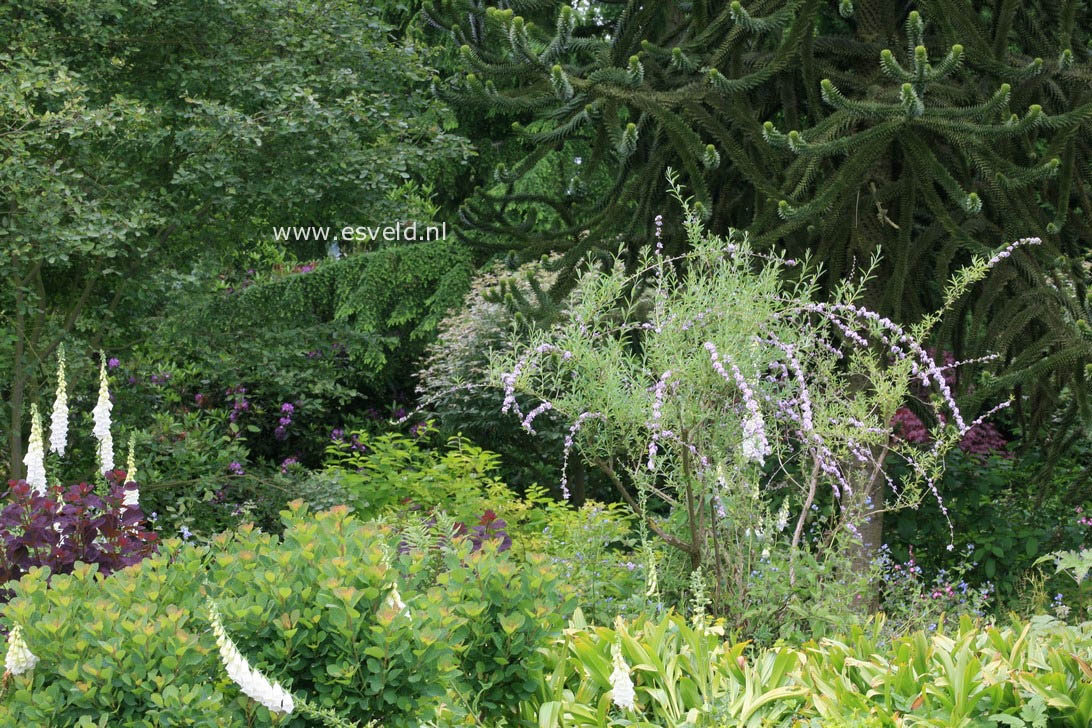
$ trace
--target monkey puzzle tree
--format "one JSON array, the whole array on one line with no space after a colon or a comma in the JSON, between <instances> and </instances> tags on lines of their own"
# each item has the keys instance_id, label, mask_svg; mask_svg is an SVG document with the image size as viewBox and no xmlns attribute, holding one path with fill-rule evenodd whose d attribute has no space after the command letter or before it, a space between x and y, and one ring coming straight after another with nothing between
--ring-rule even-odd
<instances>
[{"instance_id":1,"label":"monkey puzzle tree","mask_svg":"<svg viewBox=\"0 0 1092 728\"><path fill-rule=\"evenodd\" d=\"M907 5L890 0L810 0L739 2L601 2L572 8L554 0L510 0L489 8L480 0L441 0L425 5L429 18L461 44L467 72L438 89L448 99L508 115L529 150L518 166L496 169L497 184L470 199L462 211L463 234L485 248L533 256L560 250L562 273L595 250L614 250L623 240L634 252L650 235L655 214L668 216L664 244L673 253L687 245L667 196L663 173L677 168L711 229L747 228L758 246L786 248L792 256L808 251L825 265L824 284L831 290L880 247L884 259L866 303L906 323L938 307L945 280L971 256L1016 238L1039 235L1044 245L1017 251L955 309L939 338L966 359L995 350L1000 356L989 380L978 381L967 403L972 411L1016 388L1020 416L1029 432L1050 419L1066 389L1077 393L1063 416L1072 419L1084 402L1085 365L1092 357L1086 263L1080 257L1092 234L1092 10L1077 2L925 0ZM526 176L555 158L567 167L555 184L528 186ZM558 277L558 294L574 281L565 274Z\"/></svg>"}]
</instances>

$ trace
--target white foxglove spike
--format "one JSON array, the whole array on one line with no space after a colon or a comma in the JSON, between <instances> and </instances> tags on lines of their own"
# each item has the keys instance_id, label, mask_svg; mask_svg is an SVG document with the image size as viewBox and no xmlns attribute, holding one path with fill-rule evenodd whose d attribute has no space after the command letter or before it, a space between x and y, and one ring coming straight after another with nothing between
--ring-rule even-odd
<instances>
[{"instance_id":1,"label":"white foxglove spike","mask_svg":"<svg viewBox=\"0 0 1092 728\"><path fill-rule=\"evenodd\" d=\"M13 675L19 675L33 669L39 660L29 649L23 637L21 627L16 623L8 636L5 663L5 670Z\"/></svg>"},{"instance_id":2,"label":"white foxglove spike","mask_svg":"<svg viewBox=\"0 0 1092 728\"><path fill-rule=\"evenodd\" d=\"M136 477L137 469L135 461L135 434L130 434L128 449L128 454L126 470L126 483L133 483L131 487L125 486L125 495L123 505L126 507L139 507L139 492L136 483Z\"/></svg>"},{"instance_id":3,"label":"white foxglove spike","mask_svg":"<svg viewBox=\"0 0 1092 728\"><path fill-rule=\"evenodd\" d=\"M292 696L276 682L271 682L259 672L250 666L226 633L219 614L214 605L209 604L210 618L222 661L229 676L247 696L274 712L288 714L292 713L295 706Z\"/></svg>"},{"instance_id":4,"label":"white foxglove spike","mask_svg":"<svg viewBox=\"0 0 1092 728\"><path fill-rule=\"evenodd\" d=\"M56 452L63 457L66 447L69 414L65 376L65 367L66 363L64 347L62 343L58 349L58 359L56 395L51 416L50 439L50 451Z\"/></svg>"},{"instance_id":5,"label":"white foxglove spike","mask_svg":"<svg viewBox=\"0 0 1092 728\"><path fill-rule=\"evenodd\" d=\"M114 462L113 441L110 429L111 425L110 415L112 408L109 393L106 369L106 360L104 355L101 355L99 397L93 412L94 427L93 432L99 443L99 460L101 472L106 473L114 468Z\"/></svg>"},{"instance_id":6,"label":"white foxglove spike","mask_svg":"<svg viewBox=\"0 0 1092 728\"><path fill-rule=\"evenodd\" d=\"M46 474L44 464L44 451L41 419L37 404L31 404L31 433L23 462L26 467L26 481L37 495L44 495L46 491Z\"/></svg>"},{"instance_id":7,"label":"white foxglove spike","mask_svg":"<svg viewBox=\"0 0 1092 728\"><path fill-rule=\"evenodd\" d=\"M635 694L634 687L629 674L629 668L622 655L620 639L616 638L612 650L614 669L610 677L612 702L617 706L624 709L635 709Z\"/></svg>"},{"instance_id":8,"label":"white foxglove spike","mask_svg":"<svg viewBox=\"0 0 1092 728\"><path fill-rule=\"evenodd\" d=\"M789 512L787 498L784 498L776 517L776 525L775 523L776 530L780 533L788 526Z\"/></svg>"}]
</instances>

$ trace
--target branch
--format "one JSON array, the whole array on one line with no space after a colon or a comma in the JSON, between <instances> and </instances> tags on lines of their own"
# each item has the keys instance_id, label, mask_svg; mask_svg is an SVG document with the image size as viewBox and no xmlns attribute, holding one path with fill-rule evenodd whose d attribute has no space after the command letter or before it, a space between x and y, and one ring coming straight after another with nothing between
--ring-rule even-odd
<instances>
[{"instance_id":1,"label":"branch","mask_svg":"<svg viewBox=\"0 0 1092 728\"><path fill-rule=\"evenodd\" d=\"M795 558L796 550L799 544L805 522L810 508L814 500L816 493L820 461L816 456L809 480L807 497L797 522L792 541L790 551L790 567L789 572L790 586L794 586L795 578Z\"/></svg>"},{"instance_id":2,"label":"branch","mask_svg":"<svg viewBox=\"0 0 1092 728\"><path fill-rule=\"evenodd\" d=\"M609 463L601 458L595 458L594 464L609 478L625 501L635 513L640 513L640 508L623 484ZM685 542L665 532L653 522L651 518L646 516L647 525L659 537L669 544L691 555L697 555L698 551L696 546Z\"/></svg>"}]
</instances>

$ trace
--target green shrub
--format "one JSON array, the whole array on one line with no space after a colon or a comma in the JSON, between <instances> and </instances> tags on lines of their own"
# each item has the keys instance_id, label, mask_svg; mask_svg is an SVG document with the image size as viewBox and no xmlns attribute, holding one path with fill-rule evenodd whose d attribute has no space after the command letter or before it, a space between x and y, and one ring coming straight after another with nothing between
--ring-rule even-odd
<instances>
[{"instance_id":1,"label":"green shrub","mask_svg":"<svg viewBox=\"0 0 1092 728\"><path fill-rule=\"evenodd\" d=\"M488 546L471 554L469 540L448 540L442 549L439 577L419 578L435 561L412 549L399 553L400 533L382 524L357 520L343 505L311 516L301 501L294 501L283 515L283 537L247 525L199 545L168 539L157 554L104 578L86 564L63 576L36 568L12 585L13 597L4 608L4 627L20 625L29 650L40 659L31 672L8 676L0 703L0 725L150 727L181 725L231 727L269 724L269 712L243 696L226 674L210 629L208 599L216 603L226 630L250 665L309 705L355 721L379 720L384 726L415 726L433 717L445 702L491 715L511 710L533 692L544 658L539 650L559 634L574 606L571 593L541 556L515 559ZM309 708L300 708L277 723L283 728L314 726Z\"/></svg>"},{"instance_id":2,"label":"green shrub","mask_svg":"<svg viewBox=\"0 0 1092 728\"><path fill-rule=\"evenodd\" d=\"M453 639L461 673L459 690L468 709L482 718L510 715L519 710L519 702L534 694L546 660L540 649L560 633L576 606L573 592L548 565L547 556L528 555L525 569L488 543L482 549L470 554L453 554L451 568L438 576L438 590L459 618Z\"/></svg>"},{"instance_id":3,"label":"green shrub","mask_svg":"<svg viewBox=\"0 0 1092 728\"><path fill-rule=\"evenodd\" d=\"M554 500L539 486L529 486L523 499L510 498L504 503L490 499L489 506L506 519L515 554L542 553L550 557L565 581L575 588L583 614L593 622L605 623L621 613L629 613L642 607L646 576L641 557L634 552L635 541L634 519L624 504L587 501L577 509L567 502Z\"/></svg>"},{"instance_id":4,"label":"green shrub","mask_svg":"<svg viewBox=\"0 0 1092 728\"><path fill-rule=\"evenodd\" d=\"M282 541L247 526L218 538L208 574L216 601L239 649L255 663L269 666L280 681L315 704L355 718L378 719L388 726L414 726L444 692L444 678L454 665L445 635L455 618L441 614L438 592L418 596L405 610L397 609L390 598L398 575L389 562L388 531L350 516L344 506L306 517L302 503L293 502ZM285 726L303 726L308 724L292 719Z\"/></svg>"},{"instance_id":5,"label":"green shrub","mask_svg":"<svg viewBox=\"0 0 1092 728\"><path fill-rule=\"evenodd\" d=\"M29 649L41 660L31 672L11 678L0 705L0 725L51 726L97 725L148 727L178 725L228 727L245 726L244 709L232 698L238 692L225 685L208 625L202 615L203 550L184 546L176 539L162 543L158 554L103 579L94 567L81 564L70 574L49 576L47 569L33 569L14 585L15 597L4 607L5 625L20 624Z\"/></svg>"},{"instance_id":6,"label":"green shrub","mask_svg":"<svg viewBox=\"0 0 1092 728\"><path fill-rule=\"evenodd\" d=\"M521 489L534 482L553 486L560 482L562 473L554 455L562 448L567 425L559 418L545 414L537 424L538 436L532 436L513 421L496 416L503 403L503 393L487 385L490 353L510 348L519 330L526 330L526 320L516 316L517 303L527 303L529 298L540 306L539 320L564 316L564 310L540 295L553 284L557 275L545 269L541 262L534 261L512 271L500 262L481 270L473 280L461 306L452 309L439 325L436 338L427 349L417 376L417 393L421 407L435 418L440 429L447 433L460 433L503 456L506 480ZM534 407L533 401L528 398L520 404Z\"/></svg>"},{"instance_id":7,"label":"green shrub","mask_svg":"<svg viewBox=\"0 0 1092 728\"><path fill-rule=\"evenodd\" d=\"M1034 605L1021 604L1020 592L1036 558L1051 551L1080 548L1085 542L1088 526L1081 521L1083 509L1092 508L1087 492L1087 464L1092 451L1078 445L1072 455L1064 457L1049 469L1049 478L1043 476L1048 464L1043 454L1034 452L1017 457L968 455L957 449L947 454L944 474L936 485L952 522L952 533L937 501L926 499L917 510L905 510L885 521L885 540L896 560L907 561L912 557L929 573L967 567L967 581L974 585L993 584L1000 604L1023 612ZM946 550L953 532L955 537L953 550Z\"/></svg>"},{"instance_id":8,"label":"green shrub","mask_svg":"<svg viewBox=\"0 0 1092 728\"><path fill-rule=\"evenodd\" d=\"M491 489L511 495L496 476L499 462L498 455L473 445L463 438L453 437L448 440L448 450L443 452L427 448L421 440L390 431L374 437L360 430L327 447L328 470L335 474L348 495L349 503L361 518L373 517L393 509L411 506L427 510L440 506L458 520L468 522L475 520L488 508L486 496Z\"/></svg>"}]
</instances>

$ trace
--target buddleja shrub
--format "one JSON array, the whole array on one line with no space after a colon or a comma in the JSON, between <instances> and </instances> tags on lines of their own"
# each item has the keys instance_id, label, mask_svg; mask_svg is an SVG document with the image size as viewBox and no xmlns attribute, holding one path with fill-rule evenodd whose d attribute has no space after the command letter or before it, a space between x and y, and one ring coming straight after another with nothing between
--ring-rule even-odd
<instances>
[{"instance_id":1,"label":"buddleja shrub","mask_svg":"<svg viewBox=\"0 0 1092 728\"><path fill-rule=\"evenodd\" d=\"M343 505L310 517L301 501L294 501L284 515L283 541L247 526L213 540L215 554L208 573L213 595L236 645L248 659L295 694L306 696L310 702L356 720L378 719L386 726L413 726L424 720L445 689L446 679L455 666L447 638L457 618L440 610L441 592L421 595L406 608L397 592L398 573L390 564L392 534L379 525L356 520ZM285 727L310 725L293 714L282 723Z\"/></svg>"},{"instance_id":2,"label":"buddleja shrub","mask_svg":"<svg viewBox=\"0 0 1092 728\"><path fill-rule=\"evenodd\" d=\"M18 623L29 648L40 660L29 673L7 677L0 705L0 726L73 726L77 725L141 727L184 725L206 728L236 728L246 725L243 708L235 701L239 691L225 681L203 610L204 549L193 549L172 538L161 545L158 552L135 565L104 578L95 565L76 564L71 573L51 575L48 569L33 567L13 586L14 596L4 607L4 629Z\"/></svg>"},{"instance_id":3,"label":"buddleja shrub","mask_svg":"<svg viewBox=\"0 0 1092 728\"><path fill-rule=\"evenodd\" d=\"M923 343L941 314L929 315L909 331L858 304L869 271L840 287L830 301L817 300L820 272L806 263L752 252L744 234L734 232L726 239L708 235L675 187L685 211L690 253L675 261L648 250L636 262L619 258L610 270L587 269L574 292L569 317L549 330L537 330L511 352L493 362L494 381L505 389L504 412L515 414L532 433L538 416L551 411L571 422L561 458L567 462L572 449L605 474L646 527L686 558L688 571L705 569L718 610L731 614L750 588L768 592L770 586L750 583L752 571L782 541L789 556L788 583L794 582L797 551L807 543L804 533L820 486L834 494L841 519L836 529L856 534L858 543L879 544L876 511L916 503L930 490L941 469L943 453L975 424L963 420L941 368L926 351ZM926 452L895 437L889 422L908 396L912 379L920 379L950 424L938 427ZM957 275L945 295L949 305L1020 243L1014 243L989 261L978 260ZM889 456L900 456L912 463L904 479L895 483L883 469ZM517 394L533 395L540 404L523 412ZM787 499L787 507L774 519L766 504ZM854 564L842 561L842 573L853 573ZM649 593L657 590L649 569Z\"/></svg>"},{"instance_id":4,"label":"buddleja shrub","mask_svg":"<svg viewBox=\"0 0 1092 728\"><path fill-rule=\"evenodd\" d=\"M576 606L574 592L549 565L547 557L530 553L524 561L517 561L498 551L498 542L490 540L474 553L467 553L467 545L450 553L451 567L437 577L439 586L429 592L438 601L448 605L458 618L453 638L460 670L458 690L466 707L481 720L495 721L501 715L515 716L519 709L518 702L534 694L545 659L540 649L560 633Z\"/></svg>"}]
</instances>

